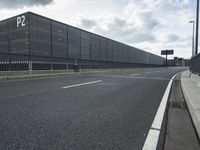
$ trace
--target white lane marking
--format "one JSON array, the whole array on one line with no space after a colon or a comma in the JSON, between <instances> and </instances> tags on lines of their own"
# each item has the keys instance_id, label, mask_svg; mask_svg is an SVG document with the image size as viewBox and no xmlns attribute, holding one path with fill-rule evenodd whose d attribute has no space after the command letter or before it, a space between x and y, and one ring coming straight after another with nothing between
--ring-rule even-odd
<instances>
[{"instance_id":1,"label":"white lane marking","mask_svg":"<svg viewBox=\"0 0 200 150\"><path fill-rule=\"evenodd\" d=\"M140 74L138 74L130 74L130 76L136 76Z\"/></svg>"},{"instance_id":2,"label":"white lane marking","mask_svg":"<svg viewBox=\"0 0 200 150\"><path fill-rule=\"evenodd\" d=\"M152 72L144 72L148 74Z\"/></svg>"},{"instance_id":3,"label":"white lane marking","mask_svg":"<svg viewBox=\"0 0 200 150\"><path fill-rule=\"evenodd\" d=\"M169 92L170 94L171 86L173 81L172 78L169 82L169 83L164 94L159 107L157 111L157 113L154 119L152 126L152 128L161 129L163 119L167 103L169 96Z\"/></svg>"},{"instance_id":4,"label":"white lane marking","mask_svg":"<svg viewBox=\"0 0 200 150\"><path fill-rule=\"evenodd\" d=\"M78 84L72 85L61 87L64 89L76 87L86 85L98 83L103 81L102 80L98 80L96 81L89 82Z\"/></svg>"},{"instance_id":5,"label":"white lane marking","mask_svg":"<svg viewBox=\"0 0 200 150\"><path fill-rule=\"evenodd\" d=\"M178 74L175 74L169 82L162 99L159 107L153 122L150 130L145 141L144 146L143 144L143 149L141 150L156 150L158 141L159 140L159 136L162 124L165 112L167 103L169 96L172 84L175 77L179 74L181 73L176 73Z\"/></svg>"},{"instance_id":6,"label":"white lane marking","mask_svg":"<svg viewBox=\"0 0 200 150\"><path fill-rule=\"evenodd\" d=\"M157 139L159 138L160 131L156 130L154 130L150 129L148 135L146 139L146 141L147 141L149 142L145 142L145 147L144 145L143 150L156 150L157 145L158 141Z\"/></svg>"}]
</instances>

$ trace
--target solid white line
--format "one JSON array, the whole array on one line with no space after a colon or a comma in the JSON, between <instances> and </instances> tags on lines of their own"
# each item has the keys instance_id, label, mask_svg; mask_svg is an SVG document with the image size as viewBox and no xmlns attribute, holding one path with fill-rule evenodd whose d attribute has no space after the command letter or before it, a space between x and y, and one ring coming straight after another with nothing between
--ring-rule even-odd
<instances>
[{"instance_id":1,"label":"solid white line","mask_svg":"<svg viewBox=\"0 0 200 150\"><path fill-rule=\"evenodd\" d=\"M146 139L146 141L147 141L149 142L145 142L145 145L142 150L156 150L157 145L158 141L157 139L159 138L160 131L156 130L154 130L150 129L148 135Z\"/></svg>"},{"instance_id":2,"label":"solid white line","mask_svg":"<svg viewBox=\"0 0 200 150\"><path fill-rule=\"evenodd\" d=\"M98 83L103 81L102 80L98 80L96 81L89 82L78 84L72 85L61 87L64 89L76 87L86 85Z\"/></svg>"},{"instance_id":3,"label":"solid white line","mask_svg":"<svg viewBox=\"0 0 200 150\"><path fill-rule=\"evenodd\" d=\"M166 108L167 103L169 96L172 84L174 79L179 73L177 73L177 74L173 76L171 80L169 82L165 92L162 99L159 107L153 122L150 130L145 141L144 146L143 144L143 149L141 150L156 150L157 145L159 138L159 136L163 120Z\"/></svg>"},{"instance_id":4,"label":"solid white line","mask_svg":"<svg viewBox=\"0 0 200 150\"><path fill-rule=\"evenodd\" d=\"M169 81L169 83L164 94L161 102L156 115L153 122L152 127L152 128L161 129L163 119L167 103L169 96L169 92L170 94L171 87L174 77Z\"/></svg>"}]
</instances>

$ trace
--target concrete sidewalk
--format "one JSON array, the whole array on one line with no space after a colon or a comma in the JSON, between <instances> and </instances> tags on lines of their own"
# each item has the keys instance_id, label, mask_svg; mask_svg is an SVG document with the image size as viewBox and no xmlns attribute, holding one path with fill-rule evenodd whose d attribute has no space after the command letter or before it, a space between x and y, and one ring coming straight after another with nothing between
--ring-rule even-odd
<instances>
[{"instance_id":1,"label":"concrete sidewalk","mask_svg":"<svg viewBox=\"0 0 200 150\"><path fill-rule=\"evenodd\" d=\"M199 138L200 140L200 76L196 74L192 74L188 69L187 71L183 72L181 76L181 85L186 102L195 127Z\"/></svg>"},{"instance_id":2,"label":"concrete sidewalk","mask_svg":"<svg viewBox=\"0 0 200 150\"><path fill-rule=\"evenodd\" d=\"M164 150L199 150L200 148L200 147L196 133L196 132L193 125L189 112L185 103L185 101L181 87L181 75L178 75L174 80L172 85L171 92L169 98L167 114L166 137L165 136Z\"/></svg>"}]
</instances>

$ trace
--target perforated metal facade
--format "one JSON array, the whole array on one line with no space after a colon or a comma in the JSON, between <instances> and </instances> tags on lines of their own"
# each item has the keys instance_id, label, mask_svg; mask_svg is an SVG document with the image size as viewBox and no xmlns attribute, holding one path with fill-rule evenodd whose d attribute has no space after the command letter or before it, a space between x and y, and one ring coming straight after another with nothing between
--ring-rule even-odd
<instances>
[{"instance_id":1,"label":"perforated metal facade","mask_svg":"<svg viewBox=\"0 0 200 150\"><path fill-rule=\"evenodd\" d=\"M164 58L138 49L124 44L89 32L67 25L33 13L29 12L22 14L0 22L0 52L4 52L22 54L28 54L31 56L46 56L60 58L67 58L85 60L100 61L105 62L145 64L156 64L160 65L163 64Z\"/></svg>"}]
</instances>

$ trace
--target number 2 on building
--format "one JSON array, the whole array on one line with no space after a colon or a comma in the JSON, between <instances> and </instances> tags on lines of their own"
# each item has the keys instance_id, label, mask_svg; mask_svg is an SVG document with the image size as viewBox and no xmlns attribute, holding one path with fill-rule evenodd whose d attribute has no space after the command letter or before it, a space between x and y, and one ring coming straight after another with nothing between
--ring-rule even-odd
<instances>
[{"instance_id":1,"label":"number 2 on building","mask_svg":"<svg viewBox=\"0 0 200 150\"><path fill-rule=\"evenodd\" d=\"M23 15L18 17L17 18L17 28L20 27L22 27L26 25L25 22L25 16Z\"/></svg>"}]
</instances>

